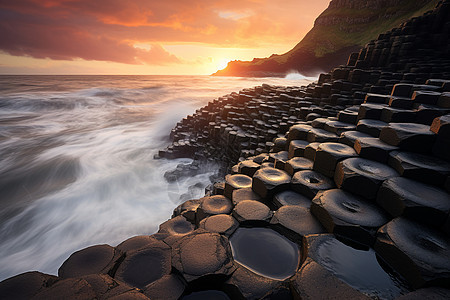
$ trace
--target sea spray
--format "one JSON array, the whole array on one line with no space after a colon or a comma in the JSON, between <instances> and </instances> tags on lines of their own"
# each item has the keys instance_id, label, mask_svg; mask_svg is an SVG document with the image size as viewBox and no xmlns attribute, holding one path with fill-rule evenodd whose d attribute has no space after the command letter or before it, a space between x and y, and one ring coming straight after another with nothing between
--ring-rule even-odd
<instances>
[{"instance_id":1,"label":"sea spray","mask_svg":"<svg viewBox=\"0 0 450 300\"><path fill-rule=\"evenodd\" d=\"M292 81L280 78L244 78L196 76L0 76L0 254L0 280L25 271L34 270L54 274L65 259L76 250L95 244L107 243L114 246L131 236L156 233L159 224L170 218L173 209L183 200L198 198L204 195L204 189L218 170L213 164L196 175L168 183L163 177L165 172L175 169L178 164L190 163L191 159L155 160L154 155L167 145L170 130L182 118L214 99L229 93L264 83L275 85L304 85L306 81Z\"/></svg>"}]
</instances>

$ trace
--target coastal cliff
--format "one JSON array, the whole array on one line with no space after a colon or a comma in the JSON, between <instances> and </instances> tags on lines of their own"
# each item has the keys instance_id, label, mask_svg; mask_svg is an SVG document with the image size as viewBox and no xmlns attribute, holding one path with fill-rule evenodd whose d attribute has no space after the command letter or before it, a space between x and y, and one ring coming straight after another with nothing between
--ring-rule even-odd
<instances>
[{"instance_id":1,"label":"coastal cliff","mask_svg":"<svg viewBox=\"0 0 450 300\"><path fill-rule=\"evenodd\" d=\"M251 76L255 77L278 76L283 76L291 72L298 72L305 75L315 75L323 71L327 72L333 67L346 63L349 54L359 49L382 33L391 29L411 18L420 15L436 6L439 0L420 0L416 1L402 0L333 0L325 11L316 19L314 26L302 40L290 51L280 55L274 54L267 58L256 58L251 61L235 61L229 62L226 68L213 74L217 76Z\"/></svg>"}]
</instances>

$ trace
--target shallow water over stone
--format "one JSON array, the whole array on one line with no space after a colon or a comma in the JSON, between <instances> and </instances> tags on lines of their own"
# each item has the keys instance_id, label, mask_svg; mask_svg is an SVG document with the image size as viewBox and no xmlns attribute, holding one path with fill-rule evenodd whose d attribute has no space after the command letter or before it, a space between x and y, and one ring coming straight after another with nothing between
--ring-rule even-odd
<instances>
[{"instance_id":1,"label":"shallow water over stone","mask_svg":"<svg viewBox=\"0 0 450 300\"><path fill-rule=\"evenodd\" d=\"M299 262L299 250L297 245L273 230L266 228L239 228L231 237L230 242L234 259L238 262L259 275L278 280L283 280L293 275L297 270Z\"/></svg>"},{"instance_id":2,"label":"shallow water over stone","mask_svg":"<svg viewBox=\"0 0 450 300\"><path fill-rule=\"evenodd\" d=\"M380 266L375 253L372 249L366 250L358 250L346 245L339 241L333 239L325 242L319 246L318 253L320 264L334 274L339 278L354 288L371 297L379 299L393 299L408 291L405 285L392 275L388 273Z\"/></svg>"}]
</instances>

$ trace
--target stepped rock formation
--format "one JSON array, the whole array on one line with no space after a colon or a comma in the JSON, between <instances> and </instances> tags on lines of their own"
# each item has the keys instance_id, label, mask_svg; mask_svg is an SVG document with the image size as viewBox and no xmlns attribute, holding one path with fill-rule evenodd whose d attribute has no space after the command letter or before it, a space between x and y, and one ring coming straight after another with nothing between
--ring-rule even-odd
<instances>
[{"instance_id":1,"label":"stepped rock formation","mask_svg":"<svg viewBox=\"0 0 450 300\"><path fill-rule=\"evenodd\" d=\"M450 299L450 267L450 0L445 0L434 10L386 33L349 57L348 63L320 76L319 81L304 87L277 87L265 85L235 93L213 101L179 123L171 133L174 142L160 156L218 159L233 165L229 174L202 198L188 200L175 208L172 218L160 225L159 233L133 237L116 246L96 245L74 253L60 266L58 277L30 271L0 282L0 298L6 299L335 299Z\"/></svg>"},{"instance_id":2,"label":"stepped rock formation","mask_svg":"<svg viewBox=\"0 0 450 300\"><path fill-rule=\"evenodd\" d=\"M314 26L310 31L293 49L282 55L273 55L268 58L256 58L252 61L231 61L225 69L217 71L214 75L225 76L262 76L282 76L295 71L305 75L315 75L322 71L328 72L332 67L345 63L350 53L357 50L380 34L395 27L414 16L418 16L431 9L437 4L439 0L417 0L413 1L407 0L332 0L328 8L316 19Z\"/></svg>"}]
</instances>

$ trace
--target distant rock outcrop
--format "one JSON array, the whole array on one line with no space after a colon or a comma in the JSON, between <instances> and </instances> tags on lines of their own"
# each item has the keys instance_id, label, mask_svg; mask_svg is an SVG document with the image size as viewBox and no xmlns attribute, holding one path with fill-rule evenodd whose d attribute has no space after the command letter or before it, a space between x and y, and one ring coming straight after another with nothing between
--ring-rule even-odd
<instances>
[{"instance_id":1,"label":"distant rock outcrop","mask_svg":"<svg viewBox=\"0 0 450 300\"><path fill-rule=\"evenodd\" d=\"M273 55L267 58L256 58L251 61L231 61L226 68L213 74L219 76L253 76L257 77L276 76L283 76L291 72L299 72L305 75L315 75L322 71L328 71L332 68L346 62L349 54L359 49L382 33L395 27L413 17L421 15L425 12L434 8L439 0L418 0L414 1L406 0L332 0L327 8L316 20L313 28L291 51L281 55Z\"/></svg>"}]
</instances>

